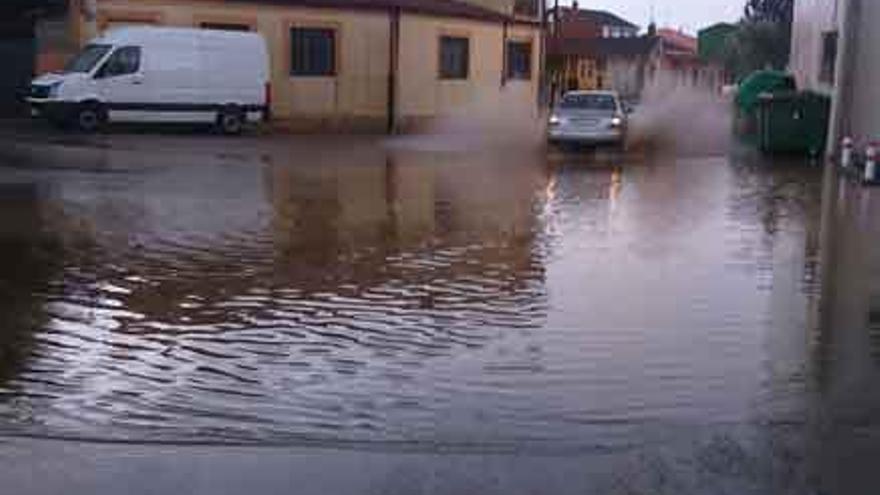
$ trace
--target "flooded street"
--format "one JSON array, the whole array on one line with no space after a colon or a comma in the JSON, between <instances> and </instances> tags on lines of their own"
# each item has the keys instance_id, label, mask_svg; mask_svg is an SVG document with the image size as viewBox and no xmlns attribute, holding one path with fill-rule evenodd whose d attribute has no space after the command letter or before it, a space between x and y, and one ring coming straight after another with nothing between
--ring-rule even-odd
<instances>
[{"instance_id":1,"label":"flooded street","mask_svg":"<svg viewBox=\"0 0 880 495\"><path fill-rule=\"evenodd\" d=\"M418 141L365 138L243 138L235 148L218 136L109 136L51 142L7 141L0 152L0 309L0 436L9 439L62 439L88 443L328 448L341 450L576 459L585 473L554 493L871 493L878 485L869 460L880 451L880 268L880 196L801 161L762 161L740 150L671 155L604 151L575 153L511 147L466 152ZM472 489L434 484L434 494ZM395 486L376 493L417 493Z\"/></svg>"}]
</instances>

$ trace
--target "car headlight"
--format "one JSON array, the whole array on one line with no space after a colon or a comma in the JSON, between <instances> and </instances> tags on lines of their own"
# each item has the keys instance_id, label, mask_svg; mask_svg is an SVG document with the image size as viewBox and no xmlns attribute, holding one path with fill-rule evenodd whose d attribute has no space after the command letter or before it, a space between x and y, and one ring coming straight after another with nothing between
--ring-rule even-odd
<instances>
[{"instance_id":1,"label":"car headlight","mask_svg":"<svg viewBox=\"0 0 880 495\"><path fill-rule=\"evenodd\" d=\"M562 124L563 120L559 117L555 115L551 115L549 119L549 125L554 126Z\"/></svg>"},{"instance_id":2,"label":"car headlight","mask_svg":"<svg viewBox=\"0 0 880 495\"><path fill-rule=\"evenodd\" d=\"M622 126L623 122L622 118L618 117L614 117L611 119L610 126L616 128Z\"/></svg>"},{"instance_id":3,"label":"car headlight","mask_svg":"<svg viewBox=\"0 0 880 495\"><path fill-rule=\"evenodd\" d=\"M57 97L60 91L60 87L62 86L62 82L58 80L58 82L53 83L48 86L48 96L49 98L53 98Z\"/></svg>"}]
</instances>

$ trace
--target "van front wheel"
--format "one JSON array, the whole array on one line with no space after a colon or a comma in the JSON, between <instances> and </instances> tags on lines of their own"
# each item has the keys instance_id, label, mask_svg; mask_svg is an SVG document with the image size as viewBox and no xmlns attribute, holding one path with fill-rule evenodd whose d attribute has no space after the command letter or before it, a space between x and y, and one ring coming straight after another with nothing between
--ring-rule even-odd
<instances>
[{"instance_id":1,"label":"van front wheel","mask_svg":"<svg viewBox=\"0 0 880 495\"><path fill-rule=\"evenodd\" d=\"M79 106L76 110L73 116L73 122L80 131L89 133L96 132L103 124L105 120L104 112L100 105L92 103L87 103Z\"/></svg>"},{"instance_id":2,"label":"van front wheel","mask_svg":"<svg viewBox=\"0 0 880 495\"><path fill-rule=\"evenodd\" d=\"M230 135L238 135L243 131L244 123L244 116L241 110L236 107L233 106L224 108L219 114L217 121L218 128L223 134Z\"/></svg>"}]
</instances>

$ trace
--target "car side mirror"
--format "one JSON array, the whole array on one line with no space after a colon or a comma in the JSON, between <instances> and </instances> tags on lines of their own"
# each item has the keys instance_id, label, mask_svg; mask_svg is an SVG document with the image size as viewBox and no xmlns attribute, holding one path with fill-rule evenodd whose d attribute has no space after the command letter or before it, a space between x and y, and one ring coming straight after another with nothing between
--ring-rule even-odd
<instances>
[{"instance_id":1,"label":"car side mirror","mask_svg":"<svg viewBox=\"0 0 880 495\"><path fill-rule=\"evenodd\" d=\"M624 109L624 113L628 115L633 113L634 112L634 108L633 107L629 105L625 105L623 111Z\"/></svg>"}]
</instances>

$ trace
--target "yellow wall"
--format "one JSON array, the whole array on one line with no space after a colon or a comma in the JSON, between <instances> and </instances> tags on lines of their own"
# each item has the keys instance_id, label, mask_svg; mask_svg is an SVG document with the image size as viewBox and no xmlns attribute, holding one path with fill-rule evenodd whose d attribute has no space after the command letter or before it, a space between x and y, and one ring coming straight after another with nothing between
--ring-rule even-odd
<instances>
[{"instance_id":1,"label":"yellow wall","mask_svg":"<svg viewBox=\"0 0 880 495\"><path fill-rule=\"evenodd\" d=\"M299 127L384 129L387 119L391 21L388 13L379 11L290 7L266 4L260 5L204 0L98 0L98 17L81 29L83 41L116 22L152 23L163 25L192 27L204 22L235 22L250 25L267 37L272 65L273 116ZM539 28L520 25L508 26L509 39L532 39L532 78L528 81L511 81L502 88L503 50L502 40L504 29L500 23L489 23L457 18L445 18L403 13L401 17L397 109L399 121L444 115L478 104L491 104L503 96L536 106L539 63ZM290 55L289 28L296 25L332 27L337 29L337 74L332 77L294 77L289 75ZM467 81L443 81L438 78L439 36L446 33L470 37L470 73Z\"/></svg>"},{"instance_id":2,"label":"yellow wall","mask_svg":"<svg viewBox=\"0 0 880 495\"><path fill-rule=\"evenodd\" d=\"M599 61L590 57L574 56L566 56L564 59L560 83L565 91L573 89L582 90L595 90L609 87L611 82L610 77L606 70L603 70ZM573 80L575 83L574 88L569 86Z\"/></svg>"},{"instance_id":3,"label":"yellow wall","mask_svg":"<svg viewBox=\"0 0 880 495\"><path fill-rule=\"evenodd\" d=\"M401 114L414 117L435 115L439 110L461 107L482 97L481 92L486 91L498 92L501 82L502 59L495 54L501 47L501 31L498 27L484 23L465 21L450 22L446 20L404 14L401 24L399 79ZM439 55L439 39L443 34L469 38L470 54L469 77L465 80L442 80L438 77Z\"/></svg>"},{"instance_id":4,"label":"yellow wall","mask_svg":"<svg viewBox=\"0 0 880 495\"><path fill-rule=\"evenodd\" d=\"M501 25L460 19L448 19L414 15L404 15L401 21L400 61L398 82L400 115L403 122L420 120L429 117L461 114L472 111L489 111L495 106L514 102L524 105L536 106L539 67L539 37L535 28L511 25L508 29L508 40L532 41L532 76L528 81L516 80L503 81L504 59L504 29ZM469 73L467 80L445 80L439 78L439 39L445 35L467 37L469 41Z\"/></svg>"}]
</instances>

